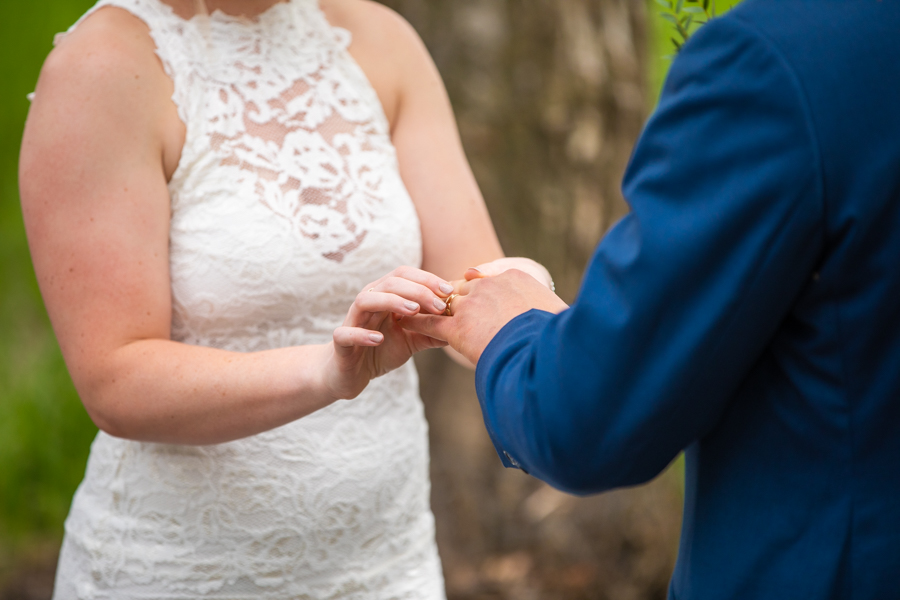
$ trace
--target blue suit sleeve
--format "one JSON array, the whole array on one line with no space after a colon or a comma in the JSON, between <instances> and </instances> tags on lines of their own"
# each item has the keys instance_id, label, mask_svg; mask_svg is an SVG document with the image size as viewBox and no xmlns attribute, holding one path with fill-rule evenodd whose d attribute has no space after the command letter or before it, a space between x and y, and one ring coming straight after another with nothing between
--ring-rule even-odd
<instances>
[{"instance_id":1,"label":"blue suit sleeve","mask_svg":"<svg viewBox=\"0 0 900 600\"><path fill-rule=\"evenodd\" d=\"M823 248L823 211L821 172L813 125L800 84L777 50L737 18L726 16L703 27L682 51L672 67L658 109L645 128L632 157L622 188L632 211L602 239L587 270L577 301L559 316L532 310L509 323L491 342L477 365L476 384L487 428L505 465L519 467L556 487L574 493L590 493L643 482L658 474L681 450L711 431L813 274Z\"/></svg>"}]
</instances>

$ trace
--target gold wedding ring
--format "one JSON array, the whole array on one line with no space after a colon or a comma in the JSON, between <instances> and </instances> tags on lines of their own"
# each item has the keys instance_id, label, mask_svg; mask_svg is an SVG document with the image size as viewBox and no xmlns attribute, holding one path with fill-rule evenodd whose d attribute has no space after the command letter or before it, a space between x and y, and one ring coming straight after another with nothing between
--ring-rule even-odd
<instances>
[{"instance_id":1,"label":"gold wedding ring","mask_svg":"<svg viewBox=\"0 0 900 600\"><path fill-rule=\"evenodd\" d=\"M446 307L443 314L447 316L452 316L451 305L452 300L456 298L459 294L453 293L447 297L445 301Z\"/></svg>"}]
</instances>

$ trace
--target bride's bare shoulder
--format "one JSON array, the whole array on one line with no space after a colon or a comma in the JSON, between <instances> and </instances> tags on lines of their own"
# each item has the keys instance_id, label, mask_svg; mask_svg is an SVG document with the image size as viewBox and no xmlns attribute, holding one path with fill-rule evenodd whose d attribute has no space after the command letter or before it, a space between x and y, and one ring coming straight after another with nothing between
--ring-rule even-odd
<instances>
[{"instance_id":1,"label":"bride's bare shoulder","mask_svg":"<svg viewBox=\"0 0 900 600\"><path fill-rule=\"evenodd\" d=\"M155 46L144 23L124 10L116 8L102 8L83 20L73 31L62 38L43 65L25 127L20 165L23 174L41 174L48 164L46 158L52 149L65 164L75 164L90 154L92 161L99 163L103 157L121 159L125 156L146 156L153 160L161 153L166 174L173 170L181 149L178 115L171 101L173 86L155 53Z\"/></svg>"},{"instance_id":2,"label":"bride's bare shoulder","mask_svg":"<svg viewBox=\"0 0 900 600\"><path fill-rule=\"evenodd\" d=\"M117 97L136 93L140 87L144 96L144 105L151 105L152 98L157 95L165 99L166 77L155 51L155 46L145 23L125 10L115 7L104 7L87 17L75 28L61 38L43 65L36 92L37 100L42 101L57 94L70 94L80 90L91 95L101 103L104 96Z\"/></svg>"},{"instance_id":3,"label":"bride's bare shoulder","mask_svg":"<svg viewBox=\"0 0 900 600\"><path fill-rule=\"evenodd\" d=\"M320 0L320 5L331 25L348 30L352 37L350 52L363 69L381 99L388 120L393 124L400 106L402 93L413 82L420 81L425 77L430 77L433 67L429 55L417 33L404 18L389 8L371 0Z\"/></svg>"},{"instance_id":4,"label":"bride's bare shoulder","mask_svg":"<svg viewBox=\"0 0 900 600\"><path fill-rule=\"evenodd\" d=\"M370 28L374 30L380 30L389 29L384 33L394 33L409 26L403 17L388 7L373 0L320 0L320 6L333 25L344 27L349 29Z\"/></svg>"},{"instance_id":5,"label":"bride's bare shoulder","mask_svg":"<svg viewBox=\"0 0 900 600\"><path fill-rule=\"evenodd\" d=\"M425 51L416 32L403 17L391 9L377 2L370 0L321 0L320 5L331 24L348 30L352 34L353 44L369 50L399 56L407 54L411 51L418 52Z\"/></svg>"}]
</instances>

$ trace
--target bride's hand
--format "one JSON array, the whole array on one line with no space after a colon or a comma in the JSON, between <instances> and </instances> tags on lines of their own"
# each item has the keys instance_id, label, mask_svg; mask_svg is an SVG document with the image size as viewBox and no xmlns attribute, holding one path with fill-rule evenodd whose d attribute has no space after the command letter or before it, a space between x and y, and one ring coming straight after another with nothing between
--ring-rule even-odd
<instances>
[{"instance_id":1,"label":"bride's hand","mask_svg":"<svg viewBox=\"0 0 900 600\"><path fill-rule=\"evenodd\" d=\"M464 275L466 281L470 281L474 279L498 275L510 269L516 269L524 272L530 275L553 291L555 291L553 281L547 269L542 265L531 259L522 257L505 257L468 269Z\"/></svg>"},{"instance_id":2,"label":"bride's hand","mask_svg":"<svg viewBox=\"0 0 900 600\"><path fill-rule=\"evenodd\" d=\"M444 300L453 290L452 285L433 274L411 267L400 267L371 284L358 294L342 326L336 329L324 373L324 383L330 396L339 399L351 399L357 397L371 380L401 366L415 353L425 349L443 347L446 343L402 329L397 322L401 317L419 314L442 314L446 307Z\"/></svg>"}]
</instances>

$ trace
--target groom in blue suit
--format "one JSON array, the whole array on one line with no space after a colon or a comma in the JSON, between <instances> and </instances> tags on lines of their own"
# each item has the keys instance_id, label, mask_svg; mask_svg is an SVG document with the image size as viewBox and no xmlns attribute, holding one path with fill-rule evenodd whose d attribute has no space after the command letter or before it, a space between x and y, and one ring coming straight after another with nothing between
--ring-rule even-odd
<instances>
[{"instance_id":1,"label":"groom in blue suit","mask_svg":"<svg viewBox=\"0 0 900 600\"><path fill-rule=\"evenodd\" d=\"M900 0L750 0L699 30L674 61L658 108L640 138L622 186L632 210L599 244L576 302L569 309L528 275L513 271L468 282L453 303L453 317L421 317L406 325L445 340L477 364L477 388L488 430L504 465L520 468L560 489L583 495L648 481L685 449L687 467L683 533L670 599L900 599Z\"/></svg>"}]
</instances>

